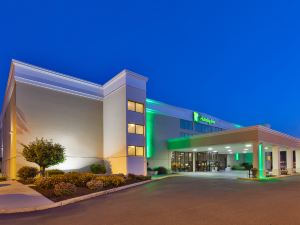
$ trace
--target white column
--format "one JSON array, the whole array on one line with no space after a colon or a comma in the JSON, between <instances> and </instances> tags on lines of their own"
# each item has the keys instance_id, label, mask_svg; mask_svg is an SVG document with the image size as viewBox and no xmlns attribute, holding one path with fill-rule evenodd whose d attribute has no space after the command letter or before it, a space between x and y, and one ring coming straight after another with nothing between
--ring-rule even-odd
<instances>
[{"instance_id":1,"label":"white column","mask_svg":"<svg viewBox=\"0 0 300 225\"><path fill-rule=\"evenodd\" d=\"M193 152L193 172L195 172L196 163L196 159L195 158L196 154L197 153Z\"/></svg>"},{"instance_id":2,"label":"white column","mask_svg":"<svg viewBox=\"0 0 300 225\"><path fill-rule=\"evenodd\" d=\"M300 149L299 149L295 151L296 157L296 172L299 173L300 173Z\"/></svg>"},{"instance_id":3,"label":"white column","mask_svg":"<svg viewBox=\"0 0 300 225\"><path fill-rule=\"evenodd\" d=\"M280 176L281 175L280 172L280 151L279 146L272 146L272 174L276 176Z\"/></svg>"},{"instance_id":4,"label":"white column","mask_svg":"<svg viewBox=\"0 0 300 225\"><path fill-rule=\"evenodd\" d=\"M293 150L291 149L287 149L286 152L286 161L288 174L292 174L293 172Z\"/></svg>"}]
</instances>

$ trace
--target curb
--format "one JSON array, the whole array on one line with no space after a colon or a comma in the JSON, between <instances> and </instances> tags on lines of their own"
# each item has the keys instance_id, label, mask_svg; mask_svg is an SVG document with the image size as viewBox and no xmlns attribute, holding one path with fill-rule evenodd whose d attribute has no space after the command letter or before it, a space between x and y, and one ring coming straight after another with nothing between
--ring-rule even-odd
<instances>
[{"instance_id":1,"label":"curb","mask_svg":"<svg viewBox=\"0 0 300 225\"><path fill-rule=\"evenodd\" d=\"M73 198L57 202L53 202L52 204L41 206L24 208L12 209L0 209L0 214L8 214L19 213L32 212L55 208L63 206L82 201L96 197L113 193L131 188L145 184L152 182L161 180L166 178L173 177L172 174L171 176L167 176L158 178L152 180L148 180L136 183L123 186L103 191L93 193Z\"/></svg>"}]
</instances>

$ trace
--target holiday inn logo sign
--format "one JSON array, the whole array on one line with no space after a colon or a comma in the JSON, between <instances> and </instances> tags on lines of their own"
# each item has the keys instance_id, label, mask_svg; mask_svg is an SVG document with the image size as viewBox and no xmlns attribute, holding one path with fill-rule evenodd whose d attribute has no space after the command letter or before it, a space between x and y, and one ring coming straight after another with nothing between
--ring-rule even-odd
<instances>
[{"instance_id":1,"label":"holiday inn logo sign","mask_svg":"<svg viewBox=\"0 0 300 225\"><path fill-rule=\"evenodd\" d=\"M193 118L194 122L198 123L203 122L209 124L209 125L217 123L216 122L216 121L210 118L208 118L196 112L193 113Z\"/></svg>"}]
</instances>

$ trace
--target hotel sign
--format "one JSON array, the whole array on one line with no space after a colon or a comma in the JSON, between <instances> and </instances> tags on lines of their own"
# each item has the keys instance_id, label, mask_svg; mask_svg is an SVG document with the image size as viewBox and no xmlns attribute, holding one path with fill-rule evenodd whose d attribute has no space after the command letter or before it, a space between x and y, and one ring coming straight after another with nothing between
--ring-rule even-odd
<instances>
[{"instance_id":1,"label":"hotel sign","mask_svg":"<svg viewBox=\"0 0 300 225\"><path fill-rule=\"evenodd\" d=\"M193 121L197 123L203 122L209 124L209 125L217 123L216 122L216 121L210 118L208 118L196 112L194 112L193 115Z\"/></svg>"}]
</instances>

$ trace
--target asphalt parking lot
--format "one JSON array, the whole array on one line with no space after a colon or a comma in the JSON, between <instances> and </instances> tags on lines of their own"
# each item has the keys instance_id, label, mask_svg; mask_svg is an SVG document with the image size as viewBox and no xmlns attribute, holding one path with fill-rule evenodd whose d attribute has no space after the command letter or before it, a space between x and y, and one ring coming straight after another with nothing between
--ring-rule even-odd
<instances>
[{"instance_id":1,"label":"asphalt parking lot","mask_svg":"<svg viewBox=\"0 0 300 225\"><path fill-rule=\"evenodd\" d=\"M131 189L105 196L99 197L59 208L38 212L13 215L0 215L0 225L41 225L61 225L71 224L74 225L97 225L185 225L189 224L232 225L300 225L300 176L288 177L276 182L258 182L244 181L219 177L200 176L183 176L168 178Z\"/></svg>"}]
</instances>

